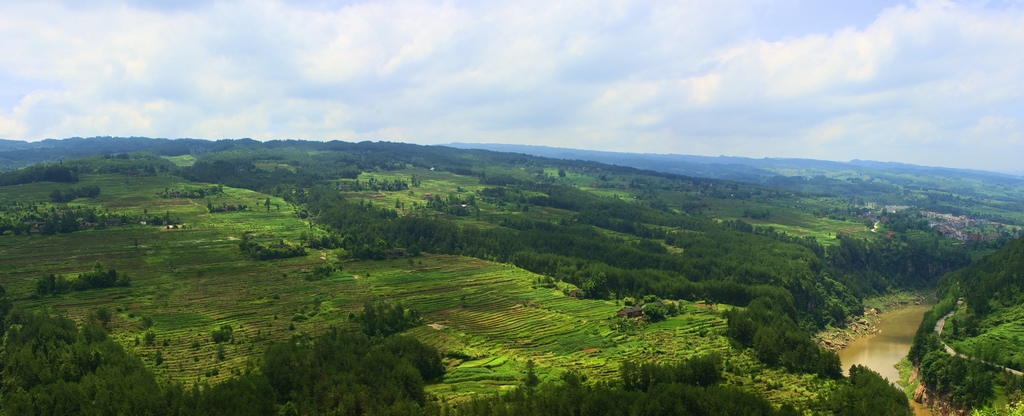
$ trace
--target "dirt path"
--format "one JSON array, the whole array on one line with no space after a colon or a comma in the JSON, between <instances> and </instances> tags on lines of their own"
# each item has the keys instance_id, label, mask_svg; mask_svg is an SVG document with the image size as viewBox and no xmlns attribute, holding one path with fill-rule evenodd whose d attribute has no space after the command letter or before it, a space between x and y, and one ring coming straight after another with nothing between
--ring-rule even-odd
<instances>
[{"instance_id":1,"label":"dirt path","mask_svg":"<svg viewBox=\"0 0 1024 416\"><path fill-rule=\"evenodd\" d=\"M962 300L958 300L954 310L950 312L938 320L934 329L937 334L941 335L946 320L954 314L956 310L962 305Z\"/></svg>"},{"instance_id":2,"label":"dirt path","mask_svg":"<svg viewBox=\"0 0 1024 416\"><path fill-rule=\"evenodd\" d=\"M982 360L976 359L964 354L958 353L947 344L940 339L940 341L948 354L965 358L971 360L979 361L983 363L988 364L1019 376L1024 376L1024 372L1002 366L989 363ZM946 319L952 316L961 305L963 301L958 299L955 309L938 320L934 329L937 334L941 335Z\"/></svg>"}]
</instances>

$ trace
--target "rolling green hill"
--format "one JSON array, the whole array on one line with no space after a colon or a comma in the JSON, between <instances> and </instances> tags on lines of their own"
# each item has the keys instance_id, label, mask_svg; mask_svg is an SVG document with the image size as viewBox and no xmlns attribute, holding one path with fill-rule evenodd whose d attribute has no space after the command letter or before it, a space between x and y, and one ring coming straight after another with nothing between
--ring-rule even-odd
<instances>
[{"instance_id":1,"label":"rolling green hill","mask_svg":"<svg viewBox=\"0 0 1024 416\"><path fill-rule=\"evenodd\" d=\"M1024 224L1024 177L1010 174L972 170L921 166L889 162L861 161L839 162L802 159L770 158L757 159L724 156L714 157L666 154L640 154L603 152L535 146L454 143L455 147L467 149L484 149L572 160L588 160L697 177L721 179L765 185L809 194L839 196L875 202L884 205L909 205L928 210L988 219L1020 226Z\"/></svg>"},{"instance_id":2,"label":"rolling green hill","mask_svg":"<svg viewBox=\"0 0 1024 416\"><path fill-rule=\"evenodd\" d=\"M344 385L389 388L394 378L407 377L409 390L395 390L395 401L385 405L427 413L503 406L485 398L502 391L527 406L567 387L583 398L594 392L624 395L623 403L644 407L665 388L683 394L767 399L769 413L797 409L833 412L845 401L879 387L865 374L857 384L842 378L837 357L812 342L811 332L842 325L863 313L863 298L902 289L926 288L998 243L959 243L942 237L916 212L874 212L861 202L752 184L702 179L581 161L393 143L133 141L124 151L40 164L0 175L0 281L13 308L5 329L32 328L22 310L66 317L80 324L85 344L68 343L68 348L114 348L94 342L91 321L157 379L161 396L195 387L198 391L177 406L200 409L206 393L260 392L276 412L295 408L314 413L348 403L347 412L364 413L375 407L350 407L365 390L325 394L337 403L316 403L296 383L265 371L284 357L297 364L288 368L304 371L331 359L318 345L357 343L367 354L434 351L441 356L445 375L421 365L387 380L349 380ZM397 305L398 330L414 342L369 331L365 340L348 338L348 333L364 333L375 312L368 304ZM5 396L28 408L42 395L8 396L18 389L54 389L48 382L81 383L65 376L3 385ZM709 385L685 376L687 365L712 362L717 376ZM616 316L633 305L643 319ZM630 365L649 381L632 380Z\"/></svg>"}]
</instances>

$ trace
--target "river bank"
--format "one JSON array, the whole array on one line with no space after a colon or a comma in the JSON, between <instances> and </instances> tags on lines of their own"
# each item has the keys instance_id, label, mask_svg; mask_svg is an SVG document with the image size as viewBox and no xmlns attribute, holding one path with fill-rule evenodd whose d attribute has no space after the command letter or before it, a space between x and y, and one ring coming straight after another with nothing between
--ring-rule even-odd
<instances>
[{"instance_id":1,"label":"river bank","mask_svg":"<svg viewBox=\"0 0 1024 416\"><path fill-rule=\"evenodd\" d=\"M921 382L920 368L905 357L897 365L899 372L899 385L912 401L925 406L941 416L968 416L972 411L953 404L948 396L935 392ZM979 361L988 365L1013 374L1017 376L1024 376L1021 371L988 363L958 352L940 340L944 349L947 354L967 360ZM963 300L959 299L954 308L945 315L938 319L934 328L934 332L941 335L944 327L945 321L952 316L963 305Z\"/></svg>"},{"instance_id":2,"label":"river bank","mask_svg":"<svg viewBox=\"0 0 1024 416\"><path fill-rule=\"evenodd\" d=\"M894 311L908 306L927 305L934 304L936 300L933 292L898 292L864 300L865 311L863 316L848 318L843 329L831 327L816 334L815 339L822 347L834 351L838 351L845 348L851 343L865 336L879 333L878 324L885 313Z\"/></svg>"},{"instance_id":3,"label":"river bank","mask_svg":"<svg viewBox=\"0 0 1024 416\"><path fill-rule=\"evenodd\" d=\"M845 371L852 365L862 365L876 372L891 383L899 383L902 378L897 363L905 361L916 333L926 312L933 307L935 301L920 293L902 293L864 302L871 306L863 319L858 319L859 330L850 330L845 335L850 341L833 341L832 344L845 344L844 348L836 350ZM915 415L931 415L930 410L919 401L909 400L909 404Z\"/></svg>"},{"instance_id":4,"label":"river bank","mask_svg":"<svg viewBox=\"0 0 1024 416\"><path fill-rule=\"evenodd\" d=\"M919 369L911 363L909 359L903 358L896 366L899 372L900 378L898 384L907 396L916 412L915 414L924 415L951 416L965 416L969 414L968 410L956 408L944 397L939 395L927 388L920 382ZM927 409L927 413L917 411L917 409Z\"/></svg>"}]
</instances>

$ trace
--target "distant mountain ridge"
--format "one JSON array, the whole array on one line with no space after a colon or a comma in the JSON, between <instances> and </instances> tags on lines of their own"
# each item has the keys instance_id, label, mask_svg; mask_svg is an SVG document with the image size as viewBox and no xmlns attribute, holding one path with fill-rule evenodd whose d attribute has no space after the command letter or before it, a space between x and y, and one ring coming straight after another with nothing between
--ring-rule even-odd
<instances>
[{"instance_id":1,"label":"distant mountain ridge","mask_svg":"<svg viewBox=\"0 0 1024 416\"><path fill-rule=\"evenodd\" d=\"M960 207L953 194L989 201L998 201L1004 211L1017 212L1024 210L1024 176L965 169L920 166L900 163L856 160L845 162L792 158L768 158L758 159L730 156L717 157L669 154L622 153L524 145L453 143L442 147L523 154L570 161L577 160L601 163L676 175L749 183L810 194L839 196L887 204L932 206L941 199ZM32 142L0 139L0 173L41 162L56 162L79 157L137 152L151 152L159 156L198 155L233 148L254 149L264 147L271 148L286 145L294 140L278 140L263 142L250 139L210 140L131 137L75 137ZM903 199L904 191L923 191L933 204ZM315 142L321 147L349 146L356 144L341 142ZM966 212L961 207L946 212Z\"/></svg>"},{"instance_id":2,"label":"distant mountain ridge","mask_svg":"<svg viewBox=\"0 0 1024 416\"><path fill-rule=\"evenodd\" d=\"M167 156L210 151L233 145L237 142L243 142L250 139L244 139L226 142L197 139L178 139L131 137L93 137L87 138L74 137L62 139L48 139L32 142L4 139L0 139L0 171L10 170L42 162L51 162L78 157L146 151Z\"/></svg>"},{"instance_id":3,"label":"distant mountain ridge","mask_svg":"<svg viewBox=\"0 0 1024 416\"><path fill-rule=\"evenodd\" d=\"M895 162L868 161L855 159L847 162L794 158L764 158L760 159L731 156L704 156L672 154L625 153L573 149L531 145L464 143L451 143L446 146L464 149L478 149L505 152L521 153L530 155L571 160L586 160L691 176L762 183L780 175L779 170L794 169L821 171L868 170L895 173L962 178L967 177L984 180L1007 181L1023 181L1024 177L1012 174L968 169L922 166Z\"/></svg>"}]
</instances>

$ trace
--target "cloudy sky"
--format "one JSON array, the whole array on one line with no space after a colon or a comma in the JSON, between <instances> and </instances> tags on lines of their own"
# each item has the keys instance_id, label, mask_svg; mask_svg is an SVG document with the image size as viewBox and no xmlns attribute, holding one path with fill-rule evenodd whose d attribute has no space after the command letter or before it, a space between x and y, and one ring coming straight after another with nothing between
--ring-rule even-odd
<instances>
[{"instance_id":1,"label":"cloudy sky","mask_svg":"<svg viewBox=\"0 0 1024 416\"><path fill-rule=\"evenodd\" d=\"M99 135L165 137L399 141L426 144L457 142L516 143L615 151L849 160L853 158L1018 172L1024 171L1024 7L1022 0L963 1L787 0L379 1L201 1L103 1L40 1L0 4L0 138L27 140Z\"/></svg>"}]
</instances>

